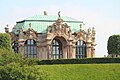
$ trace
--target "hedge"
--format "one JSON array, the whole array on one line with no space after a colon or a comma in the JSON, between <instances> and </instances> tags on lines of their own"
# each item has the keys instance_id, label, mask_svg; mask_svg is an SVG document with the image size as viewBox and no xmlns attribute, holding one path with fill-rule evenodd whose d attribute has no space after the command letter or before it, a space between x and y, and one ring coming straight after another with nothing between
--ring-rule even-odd
<instances>
[{"instance_id":1,"label":"hedge","mask_svg":"<svg viewBox=\"0 0 120 80\"><path fill-rule=\"evenodd\" d=\"M49 64L47 65L52 64L94 64L107 63L120 63L120 58L86 58L82 59L60 59L46 60L42 60L37 63L40 65L46 65Z\"/></svg>"}]
</instances>

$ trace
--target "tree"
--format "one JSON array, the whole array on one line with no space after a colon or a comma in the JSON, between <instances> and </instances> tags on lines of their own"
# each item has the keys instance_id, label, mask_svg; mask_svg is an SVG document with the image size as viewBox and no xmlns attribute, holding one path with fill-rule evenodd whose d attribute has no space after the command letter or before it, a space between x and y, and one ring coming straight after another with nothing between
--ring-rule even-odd
<instances>
[{"instance_id":1,"label":"tree","mask_svg":"<svg viewBox=\"0 0 120 80\"><path fill-rule=\"evenodd\" d=\"M36 65L37 63L37 59L30 58L26 58L22 56L19 54L14 53L10 53L9 51L4 49L0 49L0 80L45 80L48 76L47 72L41 71L40 67L36 67L35 63Z\"/></svg>"},{"instance_id":2,"label":"tree","mask_svg":"<svg viewBox=\"0 0 120 80\"><path fill-rule=\"evenodd\" d=\"M9 34L5 33L0 33L0 48L3 49L4 48L10 51L12 51L11 40L11 38Z\"/></svg>"},{"instance_id":3,"label":"tree","mask_svg":"<svg viewBox=\"0 0 120 80\"><path fill-rule=\"evenodd\" d=\"M109 37L107 45L108 54L120 54L120 35L113 35Z\"/></svg>"},{"instance_id":4,"label":"tree","mask_svg":"<svg viewBox=\"0 0 120 80\"><path fill-rule=\"evenodd\" d=\"M34 64L38 64L37 63L38 60L36 59L26 58L23 56L19 54L17 54L13 52L12 51L11 43L11 39L9 34L0 34L0 80L45 80L47 77L48 76L46 72L41 71L40 68L35 66Z\"/></svg>"}]
</instances>

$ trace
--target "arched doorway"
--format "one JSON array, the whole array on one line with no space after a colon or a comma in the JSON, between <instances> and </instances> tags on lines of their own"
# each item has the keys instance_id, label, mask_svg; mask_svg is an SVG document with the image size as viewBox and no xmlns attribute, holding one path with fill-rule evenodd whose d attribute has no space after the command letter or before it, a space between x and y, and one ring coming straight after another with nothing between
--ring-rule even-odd
<instances>
[{"instance_id":1,"label":"arched doorway","mask_svg":"<svg viewBox=\"0 0 120 80\"><path fill-rule=\"evenodd\" d=\"M85 53L87 53L86 48L86 43L83 41L80 41L76 42L76 58L85 58L87 54Z\"/></svg>"},{"instance_id":2,"label":"arched doorway","mask_svg":"<svg viewBox=\"0 0 120 80\"><path fill-rule=\"evenodd\" d=\"M52 44L52 58L54 59L58 59L63 58L63 54L62 45L61 41L58 39L53 39Z\"/></svg>"},{"instance_id":3,"label":"arched doorway","mask_svg":"<svg viewBox=\"0 0 120 80\"><path fill-rule=\"evenodd\" d=\"M26 40L25 42L25 46L24 53L25 57L34 58L38 57L37 56L37 49L35 40Z\"/></svg>"}]
</instances>

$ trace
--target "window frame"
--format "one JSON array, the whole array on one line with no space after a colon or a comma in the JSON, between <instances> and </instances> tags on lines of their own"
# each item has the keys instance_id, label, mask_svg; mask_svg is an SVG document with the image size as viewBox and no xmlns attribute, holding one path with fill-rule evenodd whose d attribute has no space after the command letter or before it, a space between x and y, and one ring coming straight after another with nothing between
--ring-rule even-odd
<instances>
[{"instance_id":1,"label":"window frame","mask_svg":"<svg viewBox=\"0 0 120 80\"><path fill-rule=\"evenodd\" d=\"M87 52L86 43L84 41L80 41L80 40L76 42L76 58L86 58Z\"/></svg>"},{"instance_id":2,"label":"window frame","mask_svg":"<svg viewBox=\"0 0 120 80\"><path fill-rule=\"evenodd\" d=\"M35 40L31 40L29 39L25 41L24 53L25 57L34 58L38 57L37 56L37 48Z\"/></svg>"}]
</instances>

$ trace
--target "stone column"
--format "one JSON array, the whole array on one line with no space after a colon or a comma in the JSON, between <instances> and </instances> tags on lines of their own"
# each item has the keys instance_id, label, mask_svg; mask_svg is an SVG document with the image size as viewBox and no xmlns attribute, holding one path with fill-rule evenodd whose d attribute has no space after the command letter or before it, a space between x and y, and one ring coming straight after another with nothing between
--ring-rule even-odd
<instances>
[{"instance_id":1,"label":"stone column","mask_svg":"<svg viewBox=\"0 0 120 80\"><path fill-rule=\"evenodd\" d=\"M74 58L74 53L73 55L74 48L73 50L73 45L70 44L69 47L69 58Z\"/></svg>"},{"instance_id":2,"label":"stone column","mask_svg":"<svg viewBox=\"0 0 120 80\"><path fill-rule=\"evenodd\" d=\"M20 45L19 47L19 51L18 52L22 55L24 56L24 46Z\"/></svg>"},{"instance_id":3,"label":"stone column","mask_svg":"<svg viewBox=\"0 0 120 80\"><path fill-rule=\"evenodd\" d=\"M44 48L45 55L45 59L48 59L48 50L46 45Z\"/></svg>"},{"instance_id":4,"label":"stone column","mask_svg":"<svg viewBox=\"0 0 120 80\"><path fill-rule=\"evenodd\" d=\"M95 57L95 49L96 48L92 47L92 55L91 56L92 58Z\"/></svg>"},{"instance_id":5,"label":"stone column","mask_svg":"<svg viewBox=\"0 0 120 80\"><path fill-rule=\"evenodd\" d=\"M42 46L42 53L41 51L42 55L42 59L47 59L47 46L45 47L46 46Z\"/></svg>"},{"instance_id":6,"label":"stone column","mask_svg":"<svg viewBox=\"0 0 120 80\"><path fill-rule=\"evenodd\" d=\"M73 40L70 36L68 43L68 58L72 58L73 49L72 42Z\"/></svg>"},{"instance_id":7,"label":"stone column","mask_svg":"<svg viewBox=\"0 0 120 80\"><path fill-rule=\"evenodd\" d=\"M50 59L52 59L52 46L51 45L47 45L47 49L46 50L47 54L47 58Z\"/></svg>"},{"instance_id":8,"label":"stone column","mask_svg":"<svg viewBox=\"0 0 120 80\"><path fill-rule=\"evenodd\" d=\"M92 57L95 57L95 48L96 44L95 39L96 32L94 26L92 29Z\"/></svg>"},{"instance_id":9,"label":"stone column","mask_svg":"<svg viewBox=\"0 0 120 80\"><path fill-rule=\"evenodd\" d=\"M63 53L63 58L66 59L67 59L67 45L65 45L62 47Z\"/></svg>"},{"instance_id":10,"label":"stone column","mask_svg":"<svg viewBox=\"0 0 120 80\"><path fill-rule=\"evenodd\" d=\"M51 46L52 39L51 41L52 34L51 33L47 33L46 44L46 53L47 59L52 59L52 44ZM51 28L53 28L52 26Z\"/></svg>"},{"instance_id":11,"label":"stone column","mask_svg":"<svg viewBox=\"0 0 120 80\"><path fill-rule=\"evenodd\" d=\"M91 38L87 38L86 47L87 45L87 58L91 58L92 56L91 57L92 53L92 43Z\"/></svg>"},{"instance_id":12,"label":"stone column","mask_svg":"<svg viewBox=\"0 0 120 80\"><path fill-rule=\"evenodd\" d=\"M89 43L87 43L87 58L91 58L91 44Z\"/></svg>"},{"instance_id":13,"label":"stone column","mask_svg":"<svg viewBox=\"0 0 120 80\"><path fill-rule=\"evenodd\" d=\"M93 40L91 45L92 49L91 57L95 57L95 47L96 45L95 40Z\"/></svg>"},{"instance_id":14,"label":"stone column","mask_svg":"<svg viewBox=\"0 0 120 80\"><path fill-rule=\"evenodd\" d=\"M73 45L73 49L72 54L72 58L76 58L76 41L74 39L72 43Z\"/></svg>"},{"instance_id":15,"label":"stone column","mask_svg":"<svg viewBox=\"0 0 120 80\"><path fill-rule=\"evenodd\" d=\"M42 54L41 52L43 51L41 51L42 47L40 46L39 46L38 45L37 50L38 55L37 55L40 60L43 58L41 58Z\"/></svg>"},{"instance_id":16,"label":"stone column","mask_svg":"<svg viewBox=\"0 0 120 80\"><path fill-rule=\"evenodd\" d=\"M24 39L19 39L18 42L19 47L19 51L18 52L23 55L24 55Z\"/></svg>"},{"instance_id":17,"label":"stone column","mask_svg":"<svg viewBox=\"0 0 120 80\"><path fill-rule=\"evenodd\" d=\"M72 45L68 45L68 58L72 58L72 54L73 50L72 49Z\"/></svg>"},{"instance_id":18,"label":"stone column","mask_svg":"<svg viewBox=\"0 0 120 80\"><path fill-rule=\"evenodd\" d=\"M92 35L90 27L88 30L88 34L86 40L87 45L86 43L87 47L87 58L91 58L92 50L92 44L91 46L92 42Z\"/></svg>"},{"instance_id":19,"label":"stone column","mask_svg":"<svg viewBox=\"0 0 120 80\"><path fill-rule=\"evenodd\" d=\"M72 58L76 58L76 48L77 47L73 46Z\"/></svg>"}]
</instances>

